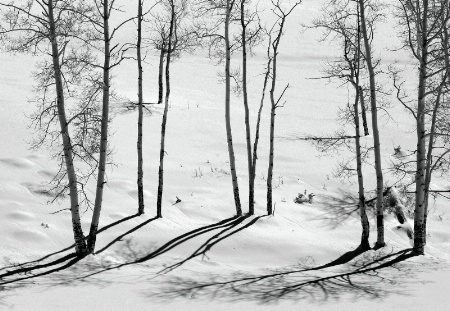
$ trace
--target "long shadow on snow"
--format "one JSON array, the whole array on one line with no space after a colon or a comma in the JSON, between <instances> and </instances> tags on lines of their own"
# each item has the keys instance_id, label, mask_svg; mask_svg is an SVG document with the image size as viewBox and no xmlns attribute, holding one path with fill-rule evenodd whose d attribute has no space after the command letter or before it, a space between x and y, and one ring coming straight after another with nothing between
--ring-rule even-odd
<instances>
[{"instance_id":1,"label":"long shadow on snow","mask_svg":"<svg viewBox=\"0 0 450 311\"><path fill-rule=\"evenodd\" d=\"M42 264L37 263L56 254L62 253L64 250L45 256L38 260L16 265L10 267L17 269L9 270L0 275L0 286L18 282L22 283L27 280L61 271L69 268L82 259L74 253L61 257L51 262ZM195 229L179 236L171 240L151 253L122 264L110 266L105 268L101 267L99 271L92 272L80 277L75 277L74 280L86 279L97 274L129 265L144 262L156 257L169 251L179 245L195 237L220 228L228 228L224 232L233 228L246 219L246 217L237 217L235 216L215 223ZM140 224L117 237L100 250L97 254L102 252L108 247L119 241L125 236L137 230L157 218L152 218ZM99 230L99 232L103 231L123 221L137 216L133 215L122 220L109 225ZM243 229L243 228L234 231L226 236L216 240L213 244L215 244L232 234ZM9 279L10 276L23 275L15 278ZM257 222L254 219L250 224ZM35 274L32 273L37 270L39 272ZM50 270L45 268L55 267ZM71 249L67 247L65 250ZM208 249L212 247L211 245Z\"/></svg>"},{"instance_id":2,"label":"long shadow on snow","mask_svg":"<svg viewBox=\"0 0 450 311\"><path fill-rule=\"evenodd\" d=\"M385 250L375 252L365 253L362 257L350 262L350 261L365 251L356 249L325 265L314 267L310 258L305 259L297 265L286 268L270 270L268 273L257 275L240 271L230 275L209 275L206 280L197 275L191 278L173 276L164 282L160 282L158 288L153 292L145 292L150 297L165 300L172 300L179 297L223 300L224 301L253 301L264 304L275 303L284 299L296 301L301 300L308 300L312 302L322 302L332 299L337 300L345 294L351 296L355 299L380 299L392 295L405 295L406 285L420 269L415 262L406 261L414 255L410 249L394 252L386 253ZM428 266L422 265L423 269Z\"/></svg>"},{"instance_id":3,"label":"long shadow on snow","mask_svg":"<svg viewBox=\"0 0 450 311\"><path fill-rule=\"evenodd\" d=\"M40 263L51 257L65 252L75 247L75 244L72 245L61 250L47 255L35 260L22 263L19 263L0 268L0 271L7 271L0 274L0 285L7 284L41 276L46 275L66 269L70 267L83 258L78 256L74 253L71 253L47 263ZM126 221L139 216L138 214L125 217L124 218L107 225L99 229L96 234L98 234ZM135 228L120 236L103 248L102 251L116 242L125 235L134 231L140 228L156 218L148 220L137 226ZM26 277L21 277L11 280L4 281L5 278L15 275L19 275L22 274ZM33 271L52 267L57 266L56 267L33 275ZM60 266L56 265L63 264Z\"/></svg>"},{"instance_id":4,"label":"long shadow on snow","mask_svg":"<svg viewBox=\"0 0 450 311\"><path fill-rule=\"evenodd\" d=\"M242 216L242 220L233 224L232 226L228 227L221 231L217 233L206 241L199 247L189 256L183 260L171 265L164 268L157 274L164 274L174 270L182 265L188 261L198 256L207 257L206 253L215 245L221 241L239 232L240 231L245 229L256 223L262 216L258 216L260 217L256 217L245 225L234 230L230 230L236 227L246 218Z\"/></svg>"},{"instance_id":5,"label":"long shadow on snow","mask_svg":"<svg viewBox=\"0 0 450 311\"><path fill-rule=\"evenodd\" d=\"M218 229L226 228L209 239L200 247L203 251L203 255L214 245L226 238L234 234L256 222L259 217L253 220L241 228L239 228L224 236L219 236L224 232L228 231L242 223L249 216L235 216L230 218L223 220L213 224L198 228L183 234L169 241L160 247L146 255L133 258L124 263L103 268L99 270L80 277L77 277L76 280L83 280L107 271L118 269L133 264L143 263L159 256L171 250L177 246L193 238ZM179 265L178 266L191 259L202 254L202 251L196 252L185 260L174 265Z\"/></svg>"}]
</instances>

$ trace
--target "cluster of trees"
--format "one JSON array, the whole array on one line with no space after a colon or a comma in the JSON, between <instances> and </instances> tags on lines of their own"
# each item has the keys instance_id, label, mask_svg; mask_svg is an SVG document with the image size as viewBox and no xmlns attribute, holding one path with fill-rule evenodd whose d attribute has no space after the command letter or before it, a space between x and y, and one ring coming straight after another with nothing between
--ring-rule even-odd
<instances>
[{"instance_id":1,"label":"cluster of trees","mask_svg":"<svg viewBox=\"0 0 450 311\"><path fill-rule=\"evenodd\" d=\"M138 78L137 82L138 100L134 105L138 108L137 161L138 214L144 213L143 156L143 110L146 104L143 99L143 62L146 49L153 48L160 52L158 104L164 103L161 131L158 192L156 206L157 217L162 217L162 202L164 174L165 135L170 93L170 63L184 52L200 46L208 46L211 57L217 57L220 63L224 64L225 98L225 117L232 182L237 216L242 215L235 163L230 116L231 83L233 79L243 91L247 140L250 199L249 214L254 215L254 185L260 122L266 88L271 80L270 98L272 106L271 121L271 145L269 177L273 170L273 146L275 111L287 86L277 100L275 96L277 55L286 19L300 1L290 5L283 4L281 0L273 0L270 7L276 19L271 29L263 29L257 10L250 0L223 0L215 1L193 0L163 0L153 1L147 10L150 1L138 0L136 15L119 21L121 12L114 0L36 0L16 1L0 1L0 37L5 51L12 53L27 53L41 57L36 69L33 74L36 81L35 96L36 109L30 117L37 132L32 147L50 146L54 157L59 160L59 171L52 181L55 199L68 193L76 251L81 256L94 252L97 232L102 207L106 165L110 159L110 149L108 142L109 107L110 101L115 95L111 88L111 71L125 60L134 59L137 64ZM265 35L269 38L267 53L268 60L258 118L255 141L252 152L247 85L247 53L257 44L261 43ZM122 27L132 22L137 26L135 42L115 42L116 36ZM80 220L80 209L82 205L91 206L93 213L89 234L85 237ZM231 54L242 52L242 80L230 71ZM96 178L97 185L93 202L86 190L88 180ZM272 214L272 188L271 177L268 181L268 213ZM149 29L150 36L145 37L145 28ZM129 56L134 49L136 56ZM116 23L112 26L111 15Z\"/></svg>"},{"instance_id":2,"label":"cluster of trees","mask_svg":"<svg viewBox=\"0 0 450 311\"><path fill-rule=\"evenodd\" d=\"M430 188L432 174L445 175L449 169L449 150L448 139L449 135L448 110L450 84L449 73L449 56L450 48L448 37L450 26L450 8L448 0L440 1L399 0L391 6L400 29L399 36L402 41L402 48L410 52L418 70L415 95L413 90L406 88L401 70L391 65L388 70L390 74L397 99L411 115L416 123L417 148L409 153L399 157L389 168L400 181L406 180L406 191L414 196L414 253L423 254L426 241L426 224L430 193L448 192ZM396 192L384 187L377 112L384 107L377 96L385 94L376 78L381 71L379 67L380 61L372 55L376 21L386 17L380 3L372 0L344 1L330 0L324 8L323 16L315 21L314 26L325 29L325 37L330 36L341 44L342 56L328 66L326 78L339 80L354 87L354 103L342 111L341 118L344 124L352 124L355 129L355 135L345 135L345 131L339 131L331 137L309 137L323 150L345 147L351 150L355 155L353 159L341 162L337 174L345 177L357 175L359 188L359 200L362 229L361 247L368 248L369 226L366 211L367 201L365 197L362 164L366 161L369 154L373 151L376 180L377 247L384 246L383 197L387 195L396 196ZM370 102L373 143L368 146L361 146L360 117L364 127L364 135L369 135L366 117L366 101ZM400 200L395 199L397 219L403 224L405 219Z\"/></svg>"},{"instance_id":3,"label":"cluster of trees","mask_svg":"<svg viewBox=\"0 0 450 311\"><path fill-rule=\"evenodd\" d=\"M138 214L144 213L143 156L143 110L146 104L143 100L143 50L153 48L159 52L158 104L164 104L161 132L159 175L156 209L157 217L162 217L162 202L164 174L165 135L170 93L170 63L184 52L207 46L210 57L216 58L224 67L225 97L225 120L233 195L237 216L243 215L236 169L230 115L230 101L233 80L242 92L246 134L249 196L248 215L254 215L254 189L261 116L267 90L270 98L270 149L267 182L267 214L273 214L272 185L274 157L275 112L290 84L277 91L277 58L287 19L301 1L286 3L280 0L271 0L269 7L275 18L272 28L263 27L256 4L248 0L160 0L156 1L138 0L137 15L124 20L114 27L110 25L112 15L120 15L114 0L14 0L0 2L1 17L0 34L4 50L13 53L27 53L43 56L34 74L36 81L35 101L37 109L31 118L38 132L33 145L37 147L47 144L61 146L54 155L60 162L60 170L54 179L56 197L69 193L76 250L80 256L94 252L105 182L105 168L109 159L108 138L109 104L114 94L111 89L111 70L130 57L137 62L138 101L134 104L138 107L137 161ZM398 0L395 10L404 45L417 62L418 75L416 100L405 88L401 70L390 67L393 84L399 101L417 122L417 146L414 161L399 160L393 168L401 177L414 176L415 191L414 252L423 254L426 241L426 224L429 198L432 173L444 174L449 168L450 137L449 116L450 68L449 45L450 9L448 0ZM328 0L321 17L314 22L314 27L325 28L325 34L341 43L343 55L329 66L326 76L351 85L354 91L354 102L343 110L342 121L355 127L355 135L344 135L342 131L332 137L310 137L324 149L345 146L354 152L355 170L349 160L341 166L341 174L358 175L359 201L362 229L361 247L369 249L369 229L362 167L373 150L376 180L377 246L384 247L383 199L384 185L377 112L383 107L378 98L383 93L377 80L379 62L373 55L375 24L384 15L376 0ZM247 58L253 47L263 42L267 44L267 63L253 142L251 133L247 78ZM137 26L135 42L114 43L115 36L122 27L131 22ZM80 204L92 205L93 213L89 236L85 237L80 224ZM369 135L367 109L371 115L372 145L361 145L361 117L365 135ZM242 55L241 77L230 69L232 52ZM94 202L86 195L85 187L92 177L96 178L97 185ZM136 51L135 57L128 56L131 49ZM146 26L152 35L145 37Z\"/></svg>"}]
</instances>

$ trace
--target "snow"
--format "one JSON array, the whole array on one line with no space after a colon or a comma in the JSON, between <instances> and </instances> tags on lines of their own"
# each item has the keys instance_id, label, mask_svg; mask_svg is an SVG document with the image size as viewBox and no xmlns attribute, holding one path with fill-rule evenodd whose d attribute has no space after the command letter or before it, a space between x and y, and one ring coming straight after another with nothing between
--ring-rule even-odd
<instances>
[{"instance_id":1,"label":"snow","mask_svg":"<svg viewBox=\"0 0 450 311\"><path fill-rule=\"evenodd\" d=\"M357 185L342 182L330 176L336 162L345 152L329 157L321 157L310 143L294 139L309 134L326 134L336 129L335 117L338 109L347 103L347 89L325 81L308 79L320 76L325 60L333 57L336 46L315 42L320 32L313 30L302 33L294 28L300 21L307 22L318 10L318 3L305 2L296 12L280 47L279 90L288 82L291 86L286 95L286 106L277 111L274 180L275 216L265 216L265 191L268 157L268 101L264 110L256 182L256 216L235 219L224 123L223 87L216 74L222 69L199 53L184 56L172 66L172 94L167 126L163 218L155 219L160 124L163 106L155 106L144 116L144 178L146 213L137 217L136 155L137 111L125 109L122 102L113 102L111 123L114 166L109 167L96 253L77 262L73 256L73 239L68 200L47 204L51 197L43 191L57 170L57 163L46 149L28 150L32 129L28 129L33 83L30 72L38 58L2 54L0 134L0 256L0 310L138 310L153 308L164 310L297 310L302 307L308 310L448 310L450 234L444 199L438 199L432 204L425 257L407 257L410 241L392 214L385 217L386 248L364 252L357 251L362 228L356 209ZM395 122L389 121L381 128L382 156L388 162L399 142L405 150L414 146L411 117L396 105L390 111ZM239 98L233 97L232 122L240 190L244 212L248 205L247 177L243 106ZM257 53L249 62L250 101L253 133L261 93L264 53ZM114 83L117 93L132 100L136 98L136 64L129 62L116 69ZM149 101L157 96L157 56L150 56L146 65L144 95ZM294 198L305 191L316 194L312 203L294 204ZM365 178L367 191L374 189L374 172L367 166ZM91 210L82 210L83 229L86 234L90 224ZM376 239L375 216L370 213L371 245ZM403 56L379 47L376 51L389 59ZM93 196L96 183L90 182L88 189ZM435 185L444 188L447 183L437 180ZM387 37L379 44L390 45ZM240 60L236 56L232 61L236 66Z\"/></svg>"}]
</instances>

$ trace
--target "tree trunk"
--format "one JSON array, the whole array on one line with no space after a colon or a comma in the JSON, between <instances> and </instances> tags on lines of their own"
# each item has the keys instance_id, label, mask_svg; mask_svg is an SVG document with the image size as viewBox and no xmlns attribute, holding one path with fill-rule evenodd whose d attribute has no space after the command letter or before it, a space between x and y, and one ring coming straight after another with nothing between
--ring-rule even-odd
<instances>
[{"instance_id":1,"label":"tree trunk","mask_svg":"<svg viewBox=\"0 0 450 311\"><path fill-rule=\"evenodd\" d=\"M254 183L256 175L256 162L258 158L257 153L257 149L259 140L260 124L262 112L265 96L266 89L269 77L271 70L271 63L272 59L270 56L270 43L269 43L267 55L268 56L268 60L267 67L265 75L261 99L258 114L255 133L255 139L253 148L252 171L251 180L252 178L252 184L254 188Z\"/></svg>"},{"instance_id":2,"label":"tree trunk","mask_svg":"<svg viewBox=\"0 0 450 311\"><path fill-rule=\"evenodd\" d=\"M361 108L365 136L369 134L367 124L363 90L360 84L360 80L361 50L361 26L358 3L356 6L357 10L357 46L353 64L349 62L352 74L355 78L355 82L353 85L355 89L354 117L355 129L355 143L357 167L358 185L359 201L361 225L362 225L362 231L360 247L366 250L371 249L369 241L370 231L370 227L366 211L366 204L364 190L364 182L362 170L362 161L361 154L360 135L359 104ZM354 69L353 65L357 68Z\"/></svg>"},{"instance_id":3,"label":"tree trunk","mask_svg":"<svg viewBox=\"0 0 450 311\"><path fill-rule=\"evenodd\" d=\"M158 100L158 104L161 104L163 99L163 69L165 50L164 45L164 43L162 47L161 47L159 63L159 68L158 83L159 91Z\"/></svg>"},{"instance_id":4,"label":"tree trunk","mask_svg":"<svg viewBox=\"0 0 450 311\"><path fill-rule=\"evenodd\" d=\"M371 48L367 31L365 15L365 5L364 0L358 0L360 7L360 14L361 28L364 42L365 52L365 58L369 74L370 90L370 96L372 120L372 127L374 143L375 165L377 184L377 238L377 246L381 247L385 245L384 236L384 226L383 207L382 203L383 201L383 175L381 165L381 159L380 142L378 126L377 113L376 88L374 67L372 63Z\"/></svg>"},{"instance_id":5,"label":"tree trunk","mask_svg":"<svg viewBox=\"0 0 450 311\"><path fill-rule=\"evenodd\" d=\"M441 97L442 91L442 86L438 89L438 93L435 105L433 108L430 131L428 139L428 148L426 157L425 174L425 180L424 193L425 197L424 202L424 225L426 229L427 213L428 213L429 193L431 180L432 168L432 156L434 147L435 135L435 130L438 111L440 104ZM424 242L426 245L426 233L425 231Z\"/></svg>"},{"instance_id":6,"label":"tree trunk","mask_svg":"<svg viewBox=\"0 0 450 311\"><path fill-rule=\"evenodd\" d=\"M142 12L143 0L138 0L138 10L137 49L138 78L138 139L137 143L138 163L137 181L138 193L138 214L140 215L144 213L144 206L143 183L143 154L142 147L143 133L142 129L143 121L143 90L142 85L143 75L142 62L141 51L142 29L142 18L143 20Z\"/></svg>"},{"instance_id":7,"label":"tree trunk","mask_svg":"<svg viewBox=\"0 0 450 311\"><path fill-rule=\"evenodd\" d=\"M419 79L418 95L417 118L417 149L416 160L417 164L416 175L416 198L414 224L414 244L413 251L418 254L424 254L425 238L426 231L425 224L424 203L425 205L425 170L426 166L425 137L425 101L428 54L428 44L427 40L428 22L428 0L423 0L423 15L417 17L422 19L420 20L421 25L420 43L420 56Z\"/></svg>"},{"instance_id":8,"label":"tree trunk","mask_svg":"<svg viewBox=\"0 0 450 311\"><path fill-rule=\"evenodd\" d=\"M172 39L175 20L175 8L173 0L170 0L171 10L171 18L169 34L168 42L168 46L166 60L165 76L166 82L166 90L164 111L162 120L161 131L160 161L159 172L159 179L157 199L157 217L160 218L162 217L162 205L163 183L164 164L165 144L165 138L166 126L168 111L169 100L170 92L170 65L172 49Z\"/></svg>"},{"instance_id":9,"label":"tree trunk","mask_svg":"<svg viewBox=\"0 0 450 311\"><path fill-rule=\"evenodd\" d=\"M254 180L252 177L252 172L253 168L252 161L251 138L250 126L249 117L248 94L247 89L247 62L246 39L246 31L245 16L244 12L245 8L245 0L241 0L241 16L242 38L242 46L243 78L243 98L245 113L246 136L247 150L248 165L249 187L249 215L254 215Z\"/></svg>"},{"instance_id":10,"label":"tree trunk","mask_svg":"<svg viewBox=\"0 0 450 311\"><path fill-rule=\"evenodd\" d=\"M269 158L269 162L267 180L267 211L268 215L273 215L272 196L272 185L273 173L274 151L274 139L275 113L276 108L275 105L274 94L273 94L275 86L276 68L276 56L274 56L273 72L273 76L272 87L270 91L270 96L272 107L271 107L270 130L270 135Z\"/></svg>"},{"instance_id":11,"label":"tree trunk","mask_svg":"<svg viewBox=\"0 0 450 311\"><path fill-rule=\"evenodd\" d=\"M269 139L269 160L267 182L267 209L268 215L273 215L272 196L272 182L273 176L274 154L274 141L275 119L276 113L277 103L274 96L276 86L277 72L277 62L278 48L283 32L283 28L286 16L284 15L281 21L279 31L275 40L272 46L273 54L272 79L272 83L270 92L271 108L270 130Z\"/></svg>"},{"instance_id":12,"label":"tree trunk","mask_svg":"<svg viewBox=\"0 0 450 311\"><path fill-rule=\"evenodd\" d=\"M74 167L71 141L69 131L65 109L65 104L59 57L59 50L56 37L56 31L53 8L53 1L49 0L47 3L48 10L49 32L52 50L53 67L55 78L55 84L57 96L57 108L63 145L65 163L69 185L69 190L71 206L72 227L73 229L75 243L76 253L81 256L87 253L87 249L80 219L77 182L77 178Z\"/></svg>"},{"instance_id":13,"label":"tree trunk","mask_svg":"<svg viewBox=\"0 0 450 311\"><path fill-rule=\"evenodd\" d=\"M359 86L359 100L361 107L362 119L363 121L364 135L368 137L369 133L367 122L366 111L364 99L363 90L361 86Z\"/></svg>"},{"instance_id":14,"label":"tree trunk","mask_svg":"<svg viewBox=\"0 0 450 311\"><path fill-rule=\"evenodd\" d=\"M425 226L424 244L426 244L426 236L427 218L429 202L429 194L432 171L432 154L434 146L435 132L436 123L438 112L440 106L442 93L442 89L449 81L450 60L449 49L450 49L449 40L448 26L449 6L448 0L445 0L441 6L441 10L448 10L441 12L442 24L442 34L441 36L445 68L446 68L441 84L439 87L435 105L432 116L430 133L429 136L427 156L426 160L425 181L425 193L424 216L424 228Z\"/></svg>"},{"instance_id":15,"label":"tree trunk","mask_svg":"<svg viewBox=\"0 0 450 311\"><path fill-rule=\"evenodd\" d=\"M368 219L366 212L365 197L364 192L364 183L362 171L361 149L360 142L360 132L359 111L358 107L361 96L360 95L361 89L357 84L354 89L356 90L354 107L355 137L356 156L358 181L359 197L360 215L362 227L361 246L364 249L369 249L371 248L369 243L370 227Z\"/></svg>"},{"instance_id":16,"label":"tree trunk","mask_svg":"<svg viewBox=\"0 0 450 311\"><path fill-rule=\"evenodd\" d=\"M105 172L107 152L108 129L109 117L109 107L110 85L110 45L109 22L109 0L103 0L103 21L104 43L104 54L103 77L103 93L102 108L101 131L101 135L100 152L98 172L96 194L92 219L88 241L88 249L90 253L93 253L95 249L96 236L98 228L103 199L103 193L105 181Z\"/></svg>"},{"instance_id":17,"label":"tree trunk","mask_svg":"<svg viewBox=\"0 0 450 311\"><path fill-rule=\"evenodd\" d=\"M229 157L233 191L236 210L237 217L242 215L241 203L240 200L238 183L235 164L235 159L233 143L232 138L231 128L230 107L230 57L231 59L230 52L229 29L230 17L231 11L230 0L227 0L226 3L225 31L225 47L226 51L225 68L225 82L226 86L225 91L225 116L227 139Z\"/></svg>"}]
</instances>

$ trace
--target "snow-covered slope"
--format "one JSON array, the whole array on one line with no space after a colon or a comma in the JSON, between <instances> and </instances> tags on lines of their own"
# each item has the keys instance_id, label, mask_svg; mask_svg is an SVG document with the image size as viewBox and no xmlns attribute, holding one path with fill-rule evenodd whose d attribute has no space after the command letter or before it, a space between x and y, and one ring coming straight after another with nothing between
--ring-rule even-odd
<instances>
[{"instance_id":1,"label":"snow-covered slope","mask_svg":"<svg viewBox=\"0 0 450 311\"><path fill-rule=\"evenodd\" d=\"M58 166L47 150L30 151L27 144L32 134L27 117L34 107L26 101L31 95L33 82L29 73L36 59L2 55L0 133L0 256L0 309L25 310L141 310L154 307L163 310L236 310L244 309L295 310L301 307L311 310L394 310L446 310L450 300L446 293L450 272L446 266L450 252L450 232L445 209L446 201L436 200L429 218L427 256L408 258L409 239L391 215L386 216L386 248L361 253L358 249L361 227L356 208L356 187L330 177L334 164L345 152L332 157L319 157L313 146L295 138L309 134L329 133L337 128L334 121L338 107L347 104L347 90L312 78L318 76L326 58L333 55L333 46L315 42L318 32L312 30L302 34L291 26L286 33L286 43L281 46L279 85L290 83L285 107L278 111L276 125L274 192L275 216L265 216L265 205L268 146L268 109L264 111L256 185L256 216L235 218L224 126L223 85L218 82L217 71L222 70L200 54L182 57L172 68L173 85L167 132L163 218L155 219L159 141L162 107L154 105L144 118L144 178L146 213L137 217L136 154L137 111L126 109L121 101L113 103L112 140L115 166L109 167L96 254L77 261L73 256L71 223L67 200L48 205L49 196L43 192ZM235 96L232 108L234 138L242 203L245 211L248 204L245 140L242 102ZM413 144L415 139L403 110L394 107L391 111L395 122L386 123L382 130L382 155L387 161L398 143ZM115 81L116 91L125 98L135 99L137 93L135 63L129 62L117 69ZM251 61L250 80L253 130L261 91L263 55L258 53ZM149 58L145 71L145 97L151 99L156 97L156 58ZM318 10L315 4L305 3L296 14L294 26ZM292 199L305 191L316 195L313 203L295 204ZM91 210L85 210L82 220L85 233L89 227ZM374 187L374 174L368 167L366 190ZM371 213L371 243L375 241L376 231L374 217ZM87 191L95 192L93 182Z\"/></svg>"}]
</instances>

